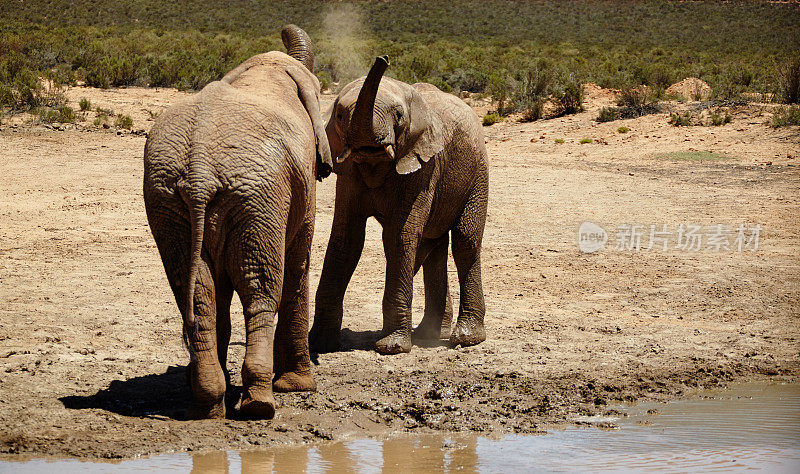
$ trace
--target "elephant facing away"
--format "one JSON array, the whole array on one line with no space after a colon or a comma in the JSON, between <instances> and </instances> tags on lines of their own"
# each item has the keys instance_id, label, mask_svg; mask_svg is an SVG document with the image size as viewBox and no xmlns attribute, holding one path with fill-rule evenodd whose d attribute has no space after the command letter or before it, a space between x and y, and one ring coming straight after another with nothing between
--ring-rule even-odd
<instances>
[{"instance_id":1,"label":"elephant facing away","mask_svg":"<svg viewBox=\"0 0 800 474\"><path fill-rule=\"evenodd\" d=\"M488 161L481 125L473 111L459 99L423 82L411 85L383 76L388 64L388 56L378 58L367 76L344 86L332 107L326 128L337 175L334 217L320 282L317 290L314 322L309 337L312 352L335 351L340 345L344 293L361 254L367 217L374 216L383 227L382 237L386 259L385 287L383 301L383 336L375 345L376 351L386 354L409 352L411 348L411 307L413 278L419 267L423 268L425 292L425 313L413 336L423 339L448 338L452 345L470 346L485 341L484 316L485 311L481 277L480 253L488 200ZM452 311L447 284L447 265L448 243L451 236L453 257L457 268L460 288L458 320L450 333Z\"/></svg>"},{"instance_id":2,"label":"elephant facing away","mask_svg":"<svg viewBox=\"0 0 800 474\"><path fill-rule=\"evenodd\" d=\"M328 175L332 165L328 143L319 109L319 82L312 73L313 55L307 34L291 24L281 34L292 56L275 51L257 55L188 99L164 112L153 126L145 146L143 191L147 218L173 292L183 317L184 338L190 354L189 379L193 394L187 418L217 418L225 416L226 364L231 327L229 306L235 290L243 306L246 334L246 351L242 372L243 386L241 412L245 417L272 418L275 410L273 391L315 390L308 351L308 268L315 213L315 180Z\"/></svg>"}]
</instances>

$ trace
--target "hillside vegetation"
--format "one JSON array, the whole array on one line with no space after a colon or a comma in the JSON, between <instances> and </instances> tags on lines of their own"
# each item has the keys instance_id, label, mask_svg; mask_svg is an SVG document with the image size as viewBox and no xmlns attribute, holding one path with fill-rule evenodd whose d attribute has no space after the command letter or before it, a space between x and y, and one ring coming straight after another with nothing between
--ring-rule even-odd
<instances>
[{"instance_id":1,"label":"hillside vegetation","mask_svg":"<svg viewBox=\"0 0 800 474\"><path fill-rule=\"evenodd\" d=\"M507 0L326 2L251 0L165 2L152 0L101 1L41 0L37 1L0 0L0 104L20 110L47 103L49 95L42 93L35 78L43 74L56 83L84 82L99 87L134 85L197 89L220 76L251 55L273 49L282 49L278 32L284 23L295 23L306 29L315 41L318 76L327 88L365 74L374 54L389 54L393 63L389 74L406 81L428 81L448 91L487 92L510 102L536 101L543 94L569 94L575 83L593 81L604 87L623 88L644 84L659 92L682 77L697 76L711 85L717 98L732 98L743 92L773 93L779 91L781 71L800 56L800 4L752 1L740 2L599 1L513 1Z\"/></svg>"}]
</instances>

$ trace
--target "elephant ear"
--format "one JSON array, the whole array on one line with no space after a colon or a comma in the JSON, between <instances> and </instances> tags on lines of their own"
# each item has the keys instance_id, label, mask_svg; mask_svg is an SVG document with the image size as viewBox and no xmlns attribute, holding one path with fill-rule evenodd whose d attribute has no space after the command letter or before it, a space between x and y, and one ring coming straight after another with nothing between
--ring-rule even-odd
<instances>
[{"instance_id":1,"label":"elephant ear","mask_svg":"<svg viewBox=\"0 0 800 474\"><path fill-rule=\"evenodd\" d=\"M338 163L336 158L341 156L344 151L345 147L344 141L337 131L333 115L338 105L338 98L326 113L325 120L326 124L325 131L333 160L333 164L332 169L335 174L343 174L347 166L347 162Z\"/></svg>"},{"instance_id":2,"label":"elephant ear","mask_svg":"<svg viewBox=\"0 0 800 474\"><path fill-rule=\"evenodd\" d=\"M409 111L409 122L408 130L402 138L399 148L400 153L396 163L396 169L399 174L409 174L421 168L421 163L427 162L434 156L444 150L444 144L442 140L442 123L419 92L412 87Z\"/></svg>"},{"instance_id":3,"label":"elephant ear","mask_svg":"<svg viewBox=\"0 0 800 474\"><path fill-rule=\"evenodd\" d=\"M329 175L332 169L333 163L331 156L331 152L319 107L319 83L317 78L305 68L290 66L286 68L287 74L292 78L297 85L299 98L307 112L311 121L315 137L316 153L316 179L321 180Z\"/></svg>"}]
</instances>

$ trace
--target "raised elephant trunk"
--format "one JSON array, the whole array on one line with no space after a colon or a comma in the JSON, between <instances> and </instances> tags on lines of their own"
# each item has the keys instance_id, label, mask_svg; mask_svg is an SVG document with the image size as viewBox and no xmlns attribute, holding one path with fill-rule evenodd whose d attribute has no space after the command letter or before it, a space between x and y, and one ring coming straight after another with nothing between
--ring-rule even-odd
<instances>
[{"instance_id":1,"label":"raised elephant trunk","mask_svg":"<svg viewBox=\"0 0 800 474\"><path fill-rule=\"evenodd\" d=\"M284 26L281 32L281 37L284 45L287 50L287 54L301 62L307 69L313 73L314 61L314 57L311 40L307 33L296 25L290 24Z\"/></svg>"},{"instance_id":2,"label":"raised elephant trunk","mask_svg":"<svg viewBox=\"0 0 800 474\"><path fill-rule=\"evenodd\" d=\"M351 123L351 129L360 135L364 132L366 132L365 136L370 136L374 137L373 122L373 118L375 101L381 79L389 64L389 59L387 55L377 57L364 82L358 96L352 116Z\"/></svg>"}]
</instances>

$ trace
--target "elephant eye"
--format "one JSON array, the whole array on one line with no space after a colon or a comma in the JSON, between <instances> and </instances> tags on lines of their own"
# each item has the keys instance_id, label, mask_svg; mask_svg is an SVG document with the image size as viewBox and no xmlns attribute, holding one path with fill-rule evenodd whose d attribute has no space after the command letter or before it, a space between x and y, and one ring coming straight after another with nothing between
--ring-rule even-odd
<instances>
[{"instance_id":1,"label":"elephant eye","mask_svg":"<svg viewBox=\"0 0 800 474\"><path fill-rule=\"evenodd\" d=\"M404 121L404 113L402 107L396 107L393 109L393 113L396 123L401 125Z\"/></svg>"}]
</instances>

